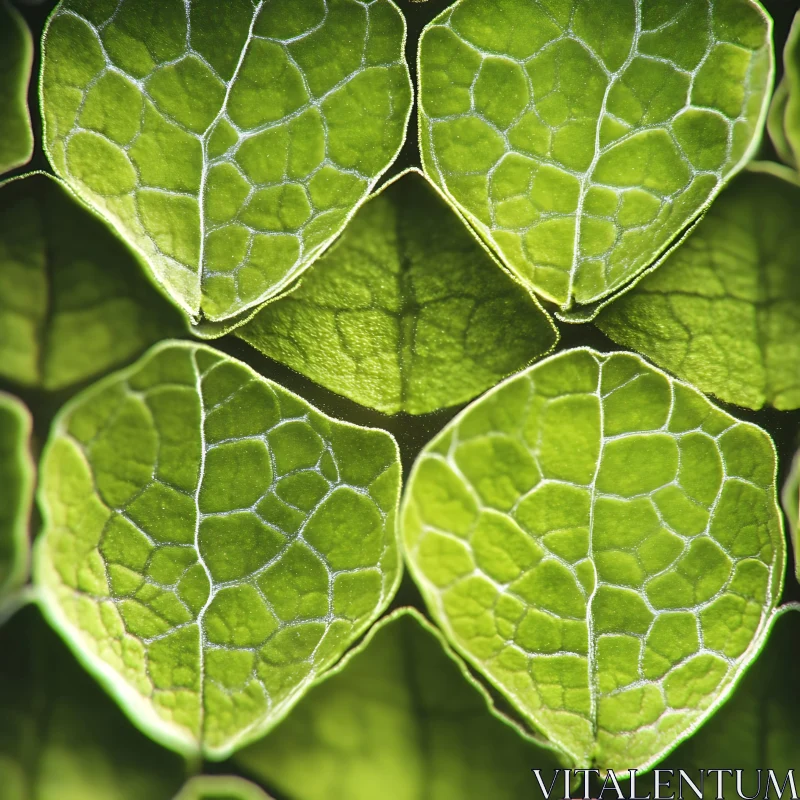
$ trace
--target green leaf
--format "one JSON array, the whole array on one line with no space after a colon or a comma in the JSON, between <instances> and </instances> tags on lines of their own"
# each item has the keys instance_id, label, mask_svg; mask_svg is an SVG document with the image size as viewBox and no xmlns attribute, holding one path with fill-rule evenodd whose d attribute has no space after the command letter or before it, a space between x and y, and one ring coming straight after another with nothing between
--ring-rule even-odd
<instances>
[{"instance_id":1,"label":"green leaf","mask_svg":"<svg viewBox=\"0 0 800 800\"><path fill-rule=\"evenodd\" d=\"M797 221L800 210L800 189L795 175L786 168L763 163L756 171L743 173L722 194L682 247L675 251L659 269L602 312L595 324L617 343L640 352L660 366L725 401L756 409L768 404L782 410L800 408L800 283L797 272L800 237Z\"/></svg>"},{"instance_id":2,"label":"green leaf","mask_svg":"<svg viewBox=\"0 0 800 800\"><path fill-rule=\"evenodd\" d=\"M699 393L627 353L603 354L583 348L561 353L504 382L462 411L422 452L410 475L402 511L403 539L409 565L433 615L459 651L514 704L521 714L580 766L594 764L619 771L651 766L722 704L760 648L783 583L785 549L775 490L775 449L766 433L715 408Z\"/></svg>"},{"instance_id":3,"label":"green leaf","mask_svg":"<svg viewBox=\"0 0 800 800\"><path fill-rule=\"evenodd\" d=\"M0 658L0 792L5 800L168 800L180 786L184 778L185 766L180 758L153 743L130 725L113 702L84 671L45 623L34 606L28 606L17 613L0 631L0 652L14 656Z\"/></svg>"},{"instance_id":4,"label":"green leaf","mask_svg":"<svg viewBox=\"0 0 800 800\"><path fill-rule=\"evenodd\" d=\"M757 145L767 109L772 80L771 21L758 3L751 0L666 0L660 3L626 2L531 3L526 0L460 0L426 27L420 42L420 138L424 167L515 274L564 311L602 300L656 262L707 207L727 179L748 160Z\"/></svg>"},{"instance_id":5,"label":"green leaf","mask_svg":"<svg viewBox=\"0 0 800 800\"><path fill-rule=\"evenodd\" d=\"M47 615L86 666L117 699L134 722L160 743L185 753L219 759L270 729L291 709L313 680L332 665L389 603L401 575L395 528L401 470L396 445L390 434L335 421L241 363L201 345L169 341L153 348L135 365L100 382L71 401L57 417L42 459L40 501L46 526L37 546L35 576Z\"/></svg>"},{"instance_id":6,"label":"green leaf","mask_svg":"<svg viewBox=\"0 0 800 800\"><path fill-rule=\"evenodd\" d=\"M774 146L780 158L791 166L796 167L800 156L800 12L797 13L790 29L783 54L784 75L776 90L770 109L768 121L768 130Z\"/></svg>"},{"instance_id":7,"label":"green leaf","mask_svg":"<svg viewBox=\"0 0 800 800\"><path fill-rule=\"evenodd\" d=\"M779 83L774 93L767 120L767 127L771 141L780 159L790 166L796 167L795 156L785 130L784 125L787 105L789 98L789 92L787 82L784 77Z\"/></svg>"},{"instance_id":8,"label":"green leaf","mask_svg":"<svg viewBox=\"0 0 800 800\"><path fill-rule=\"evenodd\" d=\"M145 278L131 252L95 216L84 209L60 182L40 172L0 185L0 375L19 384L55 390L83 381L132 359L157 340L187 331L179 313L165 301Z\"/></svg>"},{"instance_id":9,"label":"green leaf","mask_svg":"<svg viewBox=\"0 0 800 800\"><path fill-rule=\"evenodd\" d=\"M709 769L710 765L734 767L743 772L742 793L749 797L772 797L772 793L766 793L769 768L773 770L780 785L791 768L796 772L800 757L800 738L797 734L797 709L800 703L800 688L797 681L797 667L800 651L800 606L786 606L774 615L765 649L744 677L727 703L706 723L661 764L658 769L683 769L697 783L699 769ZM706 776L703 796L709 800L717 800L716 775ZM643 797L654 790L652 778L648 775L637 779L637 794ZM734 792L735 778L727 775L724 779L725 797L743 796ZM630 796L628 786L622 786L625 797ZM763 772L759 790L757 770ZM662 789L661 796L666 798L671 793ZM671 788L676 789L677 780L673 780ZM684 797L695 797L687 791Z\"/></svg>"},{"instance_id":10,"label":"green leaf","mask_svg":"<svg viewBox=\"0 0 800 800\"><path fill-rule=\"evenodd\" d=\"M23 165L32 157L34 142L27 102L27 96L33 58L33 45L30 32L21 15L7 0L0 0L0 174Z\"/></svg>"},{"instance_id":11,"label":"green leaf","mask_svg":"<svg viewBox=\"0 0 800 800\"><path fill-rule=\"evenodd\" d=\"M352 651L321 684L315 687L277 731L236 754L235 761L252 774L297 800L328 800L333 796L357 800L485 800L512 800L529 795L534 782L529 770L540 767L546 777L558 764L553 753L538 744L495 708L488 693L470 674L463 662L446 644L437 630L412 609L403 609L376 623L359 649Z\"/></svg>"},{"instance_id":12,"label":"green leaf","mask_svg":"<svg viewBox=\"0 0 800 800\"><path fill-rule=\"evenodd\" d=\"M267 794L257 786L241 778L234 776L205 775L192 778L173 800L271 800Z\"/></svg>"},{"instance_id":13,"label":"green leaf","mask_svg":"<svg viewBox=\"0 0 800 800\"><path fill-rule=\"evenodd\" d=\"M384 187L357 214L337 244L304 278L301 287L285 298L269 305L236 333L265 354L292 367L323 386L385 413L407 412L421 414L465 402L552 349L558 337L554 327L533 296L501 270L426 179L414 169Z\"/></svg>"},{"instance_id":14,"label":"green leaf","mask_svg":"<svg viewBox=\"0 0 800 800\"><path fill-rule=\"evenodd\" d=\"M797 735L797 712L800 695L797 679L797 666L800 653L800 606L788 606L778 612L772 622L766 647L728 702L701 730L685 743L672 759L675 763L681 757L696 765L731 764L744 771L750 781L754 780L756 768L773 769L782 781L789 769L796 769L800 761L800 739ZM746 783L744 788L751 797L755 790Z\"/></svg>"},{"instance_id":15,"label":"green leaf","mask_svg":"<svg viewBox=\"0 0 800 800\"><path fill-rule=\"evenodd\" d=\"M223 5L202 0L124 0L120 3L62 0L46 29L42 88L46 147L56 171L91 205L99 210L146 260L154 277L193 319L228 320L279 295L330 243L393 160L403 141L411 104L411 84L403 53L406 23L392 0L307 0L298 12L291 0L231 0Z\"/></svg>"},{"instance_id":16,"label":"green leaf","mask_svg":"<svg viewBox=\"0 0 800 800\"><path fill-rule=\"evenodd\" d=\"M795 456L788 476L782 492L782 504L788 523L789 530L794 547L795 559L795 568L798 581L800 581L800 451Z\"/></svg>"},{"instance_id":17,"label":"green leaf","mask_svg":"<svg viewBox=\"0 0 800 800\"><path fill-rule=\"evenodd\" d=\"M0 392L0 613L3 599L24 582L28 573L29 551L29 524L33 498L34 475L35 471L30 452L31 416L22 402L8 394Z\"/></svg>"}]
</instances>

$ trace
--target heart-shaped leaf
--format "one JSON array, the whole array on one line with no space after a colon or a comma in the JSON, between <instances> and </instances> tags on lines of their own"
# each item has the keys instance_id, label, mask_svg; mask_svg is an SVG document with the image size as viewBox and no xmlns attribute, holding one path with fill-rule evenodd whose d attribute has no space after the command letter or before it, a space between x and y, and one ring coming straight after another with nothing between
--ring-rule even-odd
<instances>
[{"instance_id":1,"label":"heart-shaped leaf","mask_svg":"<svg viewBox=\"0 0 800 800\"><path fill-rule=\"evenodd\" d=\"M796 576L800 582L800 452L797 453L793 461L790 472L782 491L782 503L788 523L789 530L794 547Z\"/></svg>"},{"instance_id":2,"label":"heart-shaped leaf","mask_svg":"<svg viewBox=\"0 0 800 800\"><path fill-rule=\"evenodd\" d=\"M31 157L34 143L27 101L28 88L33 58L33 46L30 32L22 17L7 0L0 0L0 174L27 163Z\"/></svg>"},{"instance_id":3,"label":"heart-shaped leaf","mask_svg":"<svg viewBox=\"0 0 800 800\"><path fill-rule=\"evenodd\" d=\"M271 800L267 794L256 785L240 777L219 775L203 775L192 778L173 800Z\"/></svg>"},{"instance_id":4,"label":"heart-shaped leaf","mask_svg":"<svg viewBox=\"0 0 800 800\"><path fill-rule=\"evenodd\" d=\"M385 413L424 413L465 402L551 350L558 336L553 326L532 295L501 270L430 183L415 169L389 184L360 209L337 244L305 276L299 289L263 309L252 321L237 330L237 334L260 350L330 389Z\"/></svg>"},{"instance_id":5,"label":"heart-shaped leaf","mask_svg":"<svg viewBox=\"0 0 800 800\"><path fill-rule=\"evenodd\" d=\"M185 332L186 326L179 313L147 281L131 252L92 214L82 207L60 182L43 174L33 174L0 186L0 375L17 383L52 390L61 389L121 365L158 340Z\"/></svg>"},{"instance_id":6,"label":"heart-shaped leaf","mask_svg":"<svg viewBox=\"0 0 800 800\"><path fill-rule=\"evenodd\" d=\"M28 411L21 401L0 391L0 606L7 595L15 590L27 578L29 558L29 523L33 497L34 469L30 453L31 418Z\"/></svg>"},{"instance_id":7,"label":"heart-shaped leaf","mask_svg":"<svg viewBox=\"0 0 800 800\"><path fill-rule=\"evenodd\" d=\"M327 247L393 160L403 142L411 104L410 78L404 58L405 22L392 0L270 0L230 0L224 4L195 0L123 0L119 3L62 0L46 30L42 86L46 145L55 170L91 205L99 210L147 261L153 276L194 320L227 320L277 296Z\"/></svg>"},{"instance_id":8,"label":"heart-shaped leaf","mask_svg":"<svg viewBox=\"0 0 800 800\"><path fill-rule=\"evenodd\" d=\"M42 618L38 608L29 606L18 611L0 631L0 744L0 795L6 800L167 800L178 790L185 776L186 766L181 758L152 742L129 723L116 705L86 673Z\"/></svg>"},{"instance_id":9,"label":"heart-shaped leaf","mask_svg":"<svg viewBox=\"0 0 800 800\"><path fill-rule=\"evenodd\" d=\"M773 69L770 20L758 3L748 0L668 0L664 2L589 0L567 3L533 3L528 0L460 0L428 25L420 41L420 138L424 167L510 268L540 294L566 310L602 300L654 263L705 209L728 178L748 160L758 142L767 108Z\"/></svg>"},{"instance_id":10,"label":"heart-shaped leaf","mask_svg":"<svg viewBox=\"0 0 800 800\"><path fill-rule=\"evenodd\" d=\"M756 409L768 404L782 410L800 408L800 281L798 275L800 192L796 176L786 168L764 164L755 172L742 173L721 195L682 247L673 252L661 267L604 310L595 324L617 343L640 352L660 366L725 401Z\"/></svg>"},{"instance_id":11,"label":"heart-shaped leaf","mask_svg":"<svg viewBox=\"0 0 800 800\"><path fill-rule=\"evenodd\" d=\"M689 734L723 702L760 648L783 583L785 548L776 497L774 444L764 432L713 407L699 392L651 367L634 355L574 349L552 357L501 384L468 407L423 450L409 478L402 513L403 537L408 562L431 612L459 651L509 699L523 716L580 766L619 770L649 767Z\"/></svg>"},{"instance_id":12,"label":"heart-shaped leaf","mask_svg":"<svg viewBox=\"0 0 800 800\"><path fill-rule=\"evenodd\" d=\"M330 420L294 394L261 377L241 363L196 343L167 342L152 349L132 367L109 377L72 400L57 417L42 460L41 504L46 527L37 545L36 578L47 615L91 672L114 694L133 721L156 740L182 752L218 759L268 730L284 716L315 678L331 666L390 601L401 575L395 525L401 474L396 444L388 433Z\"/></svg>"},{"instance_id":13,"label":"heart-shaped leaf","mask_svg":"<svg viewBox=\"0 0 800 800\"><path fill-rule=\"evenodd\" d=\"M548 780L558 763L553 752L539 745L496 709L486 690L475 681L459 657L445 644L439 632L414 610L404 608L377 623L357 650L353 650L320 685L316 686L276 731L236 754L235 761L252 774L297 800L327 800L336 796L352 800L486 800L511 800L531 796L535 781L529 770L539 768Z\"/></svg>"},{"instance_id":14,"label":"heart-shaped leaf","mask_svg":"<svg viewBox=\"0 0 800 800\"><path fill-rule=\"evenodd\" d=\"M768 118L768 129L771 139L780 158L791 166L796 167L800 156L800 12L795 17L787 39L783 55L784 75L774 94Z\"/></svg>"}]
</instances>

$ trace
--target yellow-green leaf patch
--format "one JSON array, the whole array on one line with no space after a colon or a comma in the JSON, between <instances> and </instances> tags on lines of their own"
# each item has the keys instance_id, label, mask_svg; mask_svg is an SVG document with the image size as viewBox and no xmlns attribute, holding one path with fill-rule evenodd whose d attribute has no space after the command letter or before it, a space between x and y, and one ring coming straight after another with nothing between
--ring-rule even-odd
<instances>
[{"instance_id":1,"label":"yellow-green leaf patch","mask_svg":"<svg viewBox=\"0 0 800 800\"><path fill-rule=\"evenodd\" d=\"M194 320L227 320L277 296L328 246L392 161L402 144L411 105L410 79L404 58L405 22L392 0L309 0L298 10L292 0L231 0L223 4L192 0L124 0L121 4L62 0L46 29L42 86L46 145L55 170L144 256L154 277Z\"/></svg>"},{"instance_id":2,"label":"yellow-green leaf patch","mask_svg":"<svg viewBox=\"0 0 800 800\"><path fill-rule=\"evenodd\" d=\"M130 250L93 214L84 208L59 181L43 174L34 174L0 185L0 376L22 385L57 390L91 378L132 359L157 340L185 332L186 326L180 315L148 281Z\"/></svg>"},{"instance_id":3,"label":"yellow-green leaf patch","mask_svg":"<svg viewBox=\"0 0 800 800\"><path fill-rule=\"evenodd\" d=\"M135 365L91 387L68 404L57 417L42 460L40 500L46 524L37 548L35 577L46 614L86 666L119 701L132 720L156 740L179 751L219 759L271 728L290 710L311 683L343 654L392 598L401 574L395 530L401 471L396 444L387 433L335 421L242 364L202 345L169 341L152 349Z\"/></svg>"},{"instance_id":4,"label":"yellow-green leaf patch","mask_svg":"<svg viewBox=\"0 0 800 800\"><path fill-rule=\"evenodd\" d=\"M793 167L796 166L795 156L784 127L785 122L786 108L789 97L787 81L783 79L777 86L771 103L767 121L767 127L771 141L780 159L785 163Z\"/></svg>"},{"instance_id":5,"label":"yellow-green leaf patch","mask_svg":"<svg viewBox=\"0 0 800 800\"><path fill-rule=\"evenodd\" d=\"M29 525L33 499L34 471L30 450L31 419L28 411L20 400L0 391L0 606L5 598L22 584L27 576L29 559Z\"/></svg>"},{"instance_id":6,"label":"yellow-green leaf patch","mask_svg":"<svg viewBox=\"0 0 800 800\"><path fill-rule=\"evenodd\" d=\"M459 0L429 24L421 37L419 62L420 138L424 167L515 274L564 311L605 299L659 259L711 202L727 179L748 160L759 139L769 100L773 69L771 22L758 2L747 0L668 0L664 2L593 0L558 4L511 0Z\"/></svg>"},{"instance_id":7,"label":"yellow-green leaf patch","mask_svg":"<svg viewBox=\"0 0 800 800\"><path fill-rule=\"evenodd\" d=\"M630 354L574 349L550 358L499 385L464 410L423 450L409 478L402 510L403 540L408 563L432 613L460 653L510 700L528 722L564 751L577 766L621 770L651 766L702 723L723 702L760 649L783 582L785 548L775 486L775 449L766 433L715 408L703 395Z\"/></svg>"},{"instance_id":8,"label":"yellow-green leaf patch","mask_svg":"<svg viewBox=\"0 0 800 800\"><path fill-rule=\"evenodd\" d=\"M538 744L495 708L488 694L443 640L441 634L416 611L404 608L376 624L358 650L352 651L321 684L315 687L276 731L236 754L235 763L295 800L327 800L336 796L352 800L486 800L514 800L531 795L535 781L529 770L539 768L547 780L558 765L554 752Z\"/></svg>"},{"instance_id":9,"label":"yellow-green leaf patch","mask_svg":"<svg viewBox=\"0 0 800 800\"><path fill-rule=\"evenodd\" d=\"M787 164L796 168L800 151L800 12L795 17L789 33L783 53L784 75L775 92L769 112L768 129L772 142L780 158Z\"/></svg>"},{"instance_id":10,"label":"yellow-green leaf patch","mask_svg":"<svg viewBox=\"0 0 800 800\"><path fill-rule=\"evenodd\" d=\"M252 321L237 330L238 335L269 356L283 362L326 387L384 413L408 412L418 414L465 402L552 349L558 333L533 296L496 263L422 174L412 170L389 184L360 209L337 244L303 278L302 285L291 294L265 307Z\"/></svg>"},{"instance_id":11,"label":"yellow-green leaf patch","mask_svg":"<svg viewBox=\"0 0 800 800\"><path fill-rule=\"evenodd\" d=\"M27 102L28 89L33 57L33 45L30 32L23 18L8 0L0 0L0 174L23 165L31 158L34 142Z\"/></svg>"},{"instance_id":12,"label":"yellow-green leaf patch","mask_svg":"<svg viewBox=\"0 0 800 800\"><path fill-rule=\"evenodd\" d=\"M800 281L798 277L800 186L788 168L764 164L737 177L722 194L683 245L668 257L662 266L605 309L595 323L617 343L642 353L660 366L722 400L755 409L767 404L784 411L800 407Z\"/></svg>"},{"instance_id":13,"label":"yellow-green leaf patch","mask_svg":"<svg viewBox=\"0 0 800 800\"><path fill-rule=\"evenodd\" d=\"M29 606L20 610L0 630L0 709L0 794L6 800L167 800L180 788L187 767L181 758L160 747L130 725L116 705L75 660L69 651L43 620L37 607Z\"/></svg>"},{"instance_id":14,"label":"yellow-green leaf patch","mask_svg":"<svg viewBox=\"0 0 800 800\"><path fill-rule=\"evenodd\" d=\"M267 794L256 785L242 778L236 776L216 775L202 775L192 778L176 796L173 800L271 800Z\"/></svg>"},{"instance_id":15,"label":"yellow-green leaf patch","mask_svg":"<svg viewBox=\"0 0 800 800\"><path fill-rule=\"evenodd\" d=\"M787 479L782 492L782 504L788 523L789 532L794 546L795 562L795 567L798 580L800 580L800 452L794 459Z\"/></svg>"},{"instance_id":16,"label":"yellow-green leaf patch","mask_svg":"<svg viewBox=\"0 0 800 800\"><path fill-rule=\"evenodd\" d=\"M773 617L766 646L728 700L713 717L657 767L664 771L661 781L671 780L671 787L659 790L662 798L674 791L678 797L679 770L683 770L701 789L701 796L707 800L718 798L717 775L712 773L700 778L700 770L708 770L710 764L726 764L735 769L735 774L721 774L724 796L772 797L777 795L790 770L794 770L795 778L800 757L800 739L797 735L796 710L800 701L800 690L796 678L796 666L800 657L800 607L793 605L781 608ZM637 795L644 798L649 791L655 797L653 774L636 777ZM624 796L630 796L630 787L622 784ZM689 796L690 789L684 781L684 797ZM773 784L768 771L773 771L777 786Z\"/></svg>"}]
</instances>

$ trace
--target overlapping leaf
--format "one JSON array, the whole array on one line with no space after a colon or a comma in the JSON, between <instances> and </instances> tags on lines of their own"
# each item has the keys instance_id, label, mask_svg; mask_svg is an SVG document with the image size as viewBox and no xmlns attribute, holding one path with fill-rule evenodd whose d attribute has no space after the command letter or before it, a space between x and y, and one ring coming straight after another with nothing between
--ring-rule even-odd
<instances>
[{"instance_id":1,"label":"overlapping leaf","mask_svg":"<svg viewBox=\"0 0 800 800\"><path fill-rule=\"evenodd\" d=\"M236 776L213 776L205 775L192 778L173 800L272 800L258 786Z\"/></svg>"},{"instance_id":2,"label":"overlapping leaf","mask_svg":"<svg viewBox=\"0 0 800 800\"><path fill-rule=\"evenodd\" d=\"M41 173L8 182L0 188L0 375L20 384L54 390L80 382L130 360L156 341L186 331L180 316L146 279L132 254L94 215L83 209L61 183Z\"/></svg>"},{"instance_id":3,"label":"overlapping leaf","mask_svg":"<svg viewBox=\"0 0 800 800\"><path fill-rule=\"evenodd\" d=\"M800 581L800 452L795 457L791 467L790 472L782 492L782 503L788 523L790 533L794 547L796 576Z\"/></svg>"},{"instance_id":4,"label":"overlapping leaf","mask_svg":"<svg viewBox=\"0 0 800 800\"><path fill-rule=\"evenodd\" d=\"M770 109L768 121L768 129L771 139L780 158L791 166L797 167L800 150L800 12L795 18L789 33L783 55L784 67L784 75L775 92Z\"/></svg>"},{"instance_id":5,"label":"overlapping leaf","mask_svg":"<svg viewBox=\"0 0 800 800\"><path fill-rule=\"evenodd\" d=\"M401 576L395 529L400 473L396 443L388 434L334 421L240 363L200 345L170 341L153 349L131 368L111 376L69 402L57 419L43 458L41 501L46 526L37 546L36 579L48 617L92 673L116 696L132 720L158 741L183 752L221 758L279 722L315 678L331 666L388 603Z\"/></svg>"},{"instance_id":6,"label":"overlapping leaf","mask_svg":"<svg viewBox=\"0 0 800 800\"><path fill-rule=\"evenodd\" d=\"M121 3L63 0L47 28L44 51L43 100L49 156L58 173L111 221L124 238L145 256L155 277L183 309L196 319L225 320L278 295L330 243L397 153L403 140L411 103L411 89L403 52L405 33L403 17L390 0L309 0L300 6L290 0L234 0L221 4L198 0L125 0Z\"/></svg>"},{"instance_id":7,"label":"overlapping leaf","mask_svg":"<svg viewBox=\"0 0 800 800\"><path fill-rule=\"evenodd\" d=\"M800 282L798 274L800 187L790 170L765 164L758 172L744 172L724 191L683 246L672 254L663 265L604 311L595 324L617 343L641 352L662 367L723 400L756 409L768 404L782 410L800 408Z\"/></svg>"},{"instance_id":8,"label":"overlapping leaf","mask_svg":"<svg viewBox=\"0 0 800 800\"><path fill-rule=\"evenodd\" d=\"M786 109L789 97L786 80L782 80L775 90L767 121L767 127L771 141L780 159L792 167L796 166L795 156L785 131L784 124Z\"/></svg>"},{"instance_id":9,"label":"overlapping leaf","mask_svg":"<svg viewBox=\"0 0 800 800\"><path fill-rule=\"evenodd\" d=\"M750 0L689 0L557 3L523 0L460 0L427 26L420 43L420 137L424 166L513 271L538 292L566 310L602 300L654 263L710 203L727 179L749 158L759 138L768 102L773 70L769 19L759 4Z\"/></svg>"},{"instance_id":10,"label":"overlapping leaf","mask_svg":"<svg viewBox=\"0 0 800 800\"><path fill-rule=\"evenodd\" d=\"M776 503L774 445L763 431L717 410L701 394L626 353L603 355L584 348L557 355L506 381L467 408L426 447L411 473L402 511L403 538L409 564L432 613L459 651L513 702L518 710L577 764L621 771L652 765L718 708L759 650L782 586L785 552L780 515Z\"/></svg>"},{"instance_id":11,"label":"overlapping leaf","mask_svg":"<svg viewBox=\"0 0 800 800\"><path fill-rule=\"evenodd\" d=\"M29 522L33 497L34 470L29 449L31 418L22 402L0 391L0 606L7 595L18 587L27 577L29 557Z\"/></svg>"},{"instance_id":12,"label":"overlapping leaf","mask_svg":"<svg viewBox=\"0 0 800 800\"><path fill-rule=\"evenodd\" d=\"M534 298L499 267L423 176L413 170L383 189L360 209L333 250L326 254L304 278L300 289L266 307L236 333L267 355L285 363L328 388L385 413L404 411L419 414L467 401L552 349L558 334Z\"/></svg>"},{"instance_id":13,"label":"overlapping leaf","mask_svg":"<svg viewBox=\"0 0 800 800\"><path fill-rule=\"evenodd\" d=\"M37 609L29 607L18 612L0 631L0 720L0 793L5 800L168 800L182 784L185 768L181 759L155 744L133 728L113 702L84 671L41 618Z\"/></svg>"},{"instance_id":14,"label":"overlapping leaf","mask_svg":"<svg viewBox=\"0 0 800 800\"><path fill-rule=\"evenodd\" d=\"M31 158L34 142L27 102L28 87L33 59L33 46L30 33L22 17L7 0L0 0L0 174L25 164Z\"/></svg>"},{"instance_id":15,"label":"overlapping leaf","mask_svg":"<svg viewBox=\"0 0 800 800\"><path fill-rule=\"evenodd\" d=\"M358 651L353 651L320 686L315 687L277 731L236 754L236 762L296 800L327 800L333 796L357 800L484 800L512 800L529 795L533 784L530 768L540 768L546 776L558 765L552 752L532 742L494 708L486 690L476 683L460 660L443 641L440 634L415 611L404 609L378 623Z\"/></svg>"}]
</instances>

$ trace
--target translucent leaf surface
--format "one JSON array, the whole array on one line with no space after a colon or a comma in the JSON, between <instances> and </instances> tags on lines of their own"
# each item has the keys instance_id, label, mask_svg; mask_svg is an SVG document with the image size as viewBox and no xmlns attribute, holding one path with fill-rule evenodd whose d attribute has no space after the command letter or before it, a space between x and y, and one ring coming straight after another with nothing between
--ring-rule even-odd
<instances>
[{"instance_id":1,"label":"translucent leaf surface","mask_svg":"<svg viewBox=\"0 0 800 800\"><path fill-rule=\"evenodd\" d=\"M195 319L225 320L276 296L329 244L398 152L403 140L411 103L410 81L403 55L406 24L392 0L307 0L298 11L291 0L232 0L223 4L201 0L124 0L120 3L62 0L47 29L44 49L43 100L47 148L56 171L109 219L126 240L145 256L153 274L179 305Z\"/></svg>"},{"instance_id":2,"label":"translucent leaf surface","mask_svg":"<svg viewBox=\"0 0 800 800\"><path fill-rule=\"evenodd\" d=\"M321 685L316 686L275 732L236 754L236 762L252 774L297 800L327 800L336 796L352 800L485 800L516 800L530 795L534 782L529 769L540 768L546 776L559 765L552 752L523 737L515 725L496 711L485 689L475 682L462 662L443 641L440 634L415 611L402 610L378 623L358 650L351 653Z\"/></svg>"},{"instance_id":3,"label":"translucent leaf surface","mask_svg":"<svg viewBox=\"0 0 800 800\"><path fill-rule=\"evenodd\" d=\"M181 785L186 769L182 759L158 746L131 726L114 703L86 673L42 619L37 608L29 606L18 612L0 631L0 717L0 793L4 800L169 800Z\"/></svg>"},{"instance_id":4,"label":"translucent leaf surface","mask_svg":"<svg viewBox=\"0 0 800 800\"><path fill-rule=\"evenodd\" d=\"M795 457L788 477L782 493L782 503L786 516L790 533L794 546L796 575L800 581L800 452Z\"/></svg>"},{"instance_id":5,"label":"translucent leaf surface","mask_svg":"<svg viewBox=\"0 0 800 800\"><path fill-rule=\"evenodd\" d=\"M270 800L269 796L253 783L236 776L205 775L196 777L190 780L173 800Z\"/></svg>"},{"instance_id":6,"label":"translucent leaf surface","mask_svg":"<svg viewBox=\"0 0 800 800\"><path fill-rule=\"evenodd\" d=\"M699 725L724 700L760 647L783 580L785 549L775 490L775 450L767 434L714 408L699 392L666 376L634 355L577 349L552 357L501 384L468 407L424 449L409 477L402 513L403 537L409 564L433 615L461 653L509 698L523 716L582 767L593 764L618 771L649 766Z\"/></svg>"},{"instance_id":7,"label":"translucent leaf surface","mask_svg":"<svg viewBox=\"0 0 800 800\"><path fill-rule=\"evenodd\" d=\"M798 277L800 190L793 172L774 165L764 165L761 171L742 173L721 195L682 247L675 251L660 268L603 311L595 323L617 343L636 350L702 390L728 402L755 409L767 404L783 410L800 408L800 281Z\"/></svg>"},{"instance_id":8,"label":"translucent leaf surface","mask_svg":"<svg viewBox=\"0 0 800 800\"><path fill-rule=\"evenodd\" d=\"M7 0L0 0L0 174L25 164L32 156L34 142L27 102L27 96L33 56L33 46L30 33L22 17Z\"/></svg>"},{"instance_id":9,"label":"translucent leaf surface","mask_svg":"<svg viewBox=\"0 0 800 800\"><path fill-rule=\"evenodd\" d=\"M73 399L58 416L43 457L41 499L46 526L37 546L36 578L48 617L86 665L118 699L132 720L158 741L183 752L221 758L277 723L318 675L331 666L388 603L401 576L395 527L400 475L396 442L386 433L334 421L244 365L203 346L176 342L156 346L131 368L110 377Z\"/></svg>"},{"instance_id":10,"label":"translucent leaf surface","mask_svg":"<svg viewBox=\"0 0 800 800\"><path fill-rule=\"evenodd\" d=\"M515 273L564 310L605 298L658 259L712 200L726 179L748 159L760 136L772 82L771 22L759 4L750 0L670 0L652 4L642 0L554 2L460 0L426 27L420 46L420 137L424 166Z\"/></svg>"},{"instance_id":11,"label":"translucent leaf surface","mask_svg":"<svg viewBox=\"0 0 800 800\"><path fill-rule=\"evenodd\" d=\"M104 223L82 207L61 183L43 174L33 174L0 186L0 375L17 383L54 391L90 378L130 360L159 339L181 334L187 329L180 315L148 282L132 253L110 232Z\"/></svg>"},{"instance_id":12,"label":"translucent leaf surface","mask_svg":"<svg viewBox=\"0 0 800 800\"><path fill-rule=\"evenodd\" d=\"M0 607L6 595L18 587L27 577L29 557L29 522L33 497L34 469L29 449L31 419L28 411L21 401L0 391Z\"/></svg>"},{"instance_id":13,"label":"translucent leaf surface","mask_svg":"<svg viewBox=\"0 0 800 800\"><path fill-rule=\"evenodd\" d=\"M796 167L800 153L800 12L795 17L787 39L783 55L784 75L774 95L769 115L768 126L770 137L780 158L790 165Z\"/></svg>"},{"instance_id":14,"label":"translucent leaf surface","mask_svg":"<svg viewBox=\"0 0 800 800\"><path fill-rule=\"evenodd\" d=\"M335 247L304 277L301 287L288 296L268 306L236 333L267 355L285 363L328 388L387 414L402 411L418 414L465 402L550 350L556 342L557 332L534 298L500 268L423 176L413 170L383 189L361 208Z\"/></svg>"},{"instance_id":15,"label":"translucent leaf surface","mask_svg":"<svg viewBox=\"0 0 800 800\"><path fill-rule=\"evenodd\" d=\"M800 740L798 736L797 709L800 703L800 689L796 678L798 660L800 656L800 607L788 606L775 615L766 646L726 704L704 725L663 762L657 766L661 769L683 769L697 784L700 769L709 769L709 765L728 765L742 772L741 786L737 787L735 775L723 775L723 797L773 797L778 795L772 787L767 794L768 770L773 770L780 786L791 768L796 772L800 759ZM637 796L644 797L649 792L655 797L652 773L637 779ZM717 800L717 775L706 776L702 796L708 800ZM685 784L684 797L696 797ZM677 780L673 778L672 785L677 798ZM628 786L623 786L624 796L630 796ZM661 790L661 797L669 796L670 790Z\"/></svg>"}]
</instances>

